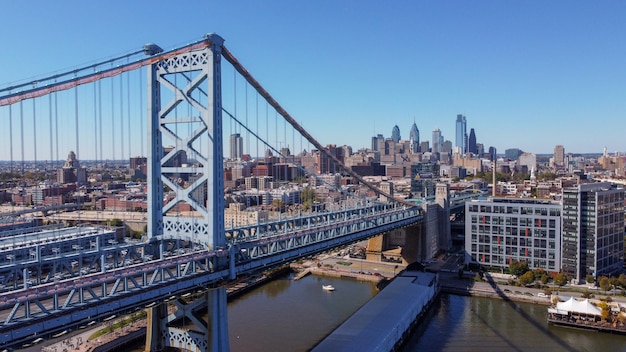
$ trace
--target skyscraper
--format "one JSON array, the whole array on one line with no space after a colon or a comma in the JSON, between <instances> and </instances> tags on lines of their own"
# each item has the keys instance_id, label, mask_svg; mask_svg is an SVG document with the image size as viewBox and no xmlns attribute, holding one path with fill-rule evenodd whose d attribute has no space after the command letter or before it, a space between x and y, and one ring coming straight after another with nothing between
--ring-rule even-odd
<instances>
[{"instance_id":1,"label":"skyscraper","mask_svg":"<svg viewBox=\"0 0 626 352\"><path fill-rule=\"evenodd\" d=\"M468 140L467 151L475 155L478 154L476 139L474 128L471 128Z\"/></svg>"},{"instance_id":2,"label":"skyscraper","mask_svg":"<svg viewBox=\"0 0 626 352\"><path fill-rule=\"evenodd\" d=\"M395 125L392 130L391 139L395 142L393 143L397 143L399 142L401 138L400 134L400 130L398 126L396 125Z\"/></svg>"},{"instance_id":3,"label":"skyscraper","mask_svg":"<svg viewBox=\"0 0 626 352\"><path fill-rule=\"evenodd\" d=\"M237 159L241 159L243 156L243 139L239 133L235 133L230 135L230 159L234 160Z\"/></svg>"},{"instance_id":4,"label":"skyscraper","mask_svg":"<svg viewBox=\"0 0 626 352\"><path fill-rule=\"evenodd\" d=\"M495 147L491 146L489 148L489 157L490 161L493 161L497 159L497 149Z\"/></svg>"},{"instance_id":5,"label":"skyscraper","mask_svg":"<svg viewBox=\"0 0 626 352\"><path fill-rule=\"evenodd\" d=\"M455 146L460 148L462 154L467 153L466 136L466 125L467 127L466 118L464 115L459 114L457 115L456 124Z\"/></svg>"},{"instance_id":6,"label":"skyscraper","mask_svg":"<svg viewBox=\"0 0 626 352\"><path fill-rule=\"evenodd\" d=\"M415 123L416 122L414 122L410 130L410 149L411 153L415 153L419 152L419 146L420 142L419 137L419 131Z\"/></svg>"},{"instance_id":7,"label":"skyscraper","mask_svg":"<svg viewBox=\"0 0 626 352\"><path fill-rule=\"evenodd\" d=\"M432 152L435 153L439 153L442 151L443 141L443 137L439 128L436 128L432 133Z\"/></svg>"},{"instance_id":8,"label":"skyscraper","mask_svg":"<svg viewBox=\"0 0 626 352\"><path fill-rule=\"evenodd\" d=\"M565 154L564 146L560 145L556 145L554 149L554 160L555 166L564 166Z\"/></svg>"},{"instance_id":9,"label":"skyscraper","mask_svg":"<svg viewBox=\"0 0 626 352\"><path fill-rule=\"evenodd\" d=\"M580 185L563 189L562 204L562 270L578 283L584 282L589 274L595 277L617 274L622 271L624 250L624 204L625 190L607 182L601 182Z\"/></svg>"},{"instance_id":10,"label":"skyscraper","mask_svg":"<svg viewBox=\"0 0 626 352\"><path fill-rule=\"evenodd\" d=\"M384 142L384 138L382 134L377 134L377 135L372 137L372 143L371 147L372 151L380 151L381 140L383 142Z\"/></svg>"}]
</instances>

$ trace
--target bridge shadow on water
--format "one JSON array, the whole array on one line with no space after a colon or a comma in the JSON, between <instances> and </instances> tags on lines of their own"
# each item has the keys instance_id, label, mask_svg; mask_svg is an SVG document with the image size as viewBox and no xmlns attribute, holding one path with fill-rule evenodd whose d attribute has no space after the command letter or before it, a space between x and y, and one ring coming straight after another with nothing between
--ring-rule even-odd
<instances>
[{"instance_id":1,"label":"bridge shadow on water","mask_svg":"<svg viewBox=\"0 0 626 352\"><path fill-rule=\"evenodd\" d=\"M519 306L504 293L493 279L492 277L488 277L487 281L496 294L510 306L517 316L511 318L521 318L527 322L541 333L544 337L549 339L558 345L564 351L578 351L578 350L550 331L547 328L543 323L536 320L525 311L519 308ZM497 329L490 325L482 318L477 314L475 314L489 329L500 337L514 350L519 351L524 350L517 346L505 336L499 333Z\"/></svg>"},{"instance_id":2,"label":"bridge shadow on water","mask_svg":"<svg viewBox=\"0 0 626 352\"><path fill-rule=\"evenodd\" d=\"M496 305L482 306L485 301L472 301L472 297L463 297L457 294L442 294L412 333L410 337L400 349L404 352L409 352L426 350L431 351L471 351L488 350L527 351L547 349L565 351L579 351L577 347L570 344L549 330L544 321L537 320L537 316L530 314L507 296L494 281L490 279L489 284L492 290L503 300ZM473 281L462 281L464 290L475 286ZM485 318L485 314L498 314L493 319ZM498 318L508 320L501 326L498 322ZM483 298L496 302L500 300L492 298ZM510 334L517 329L523 336L516 333ZM502 311L503 303L509 308ZM541 340L547 340L540 343L534 343ZM496 341L495 345L490 345Z\"/></svg>"}]
</instances>

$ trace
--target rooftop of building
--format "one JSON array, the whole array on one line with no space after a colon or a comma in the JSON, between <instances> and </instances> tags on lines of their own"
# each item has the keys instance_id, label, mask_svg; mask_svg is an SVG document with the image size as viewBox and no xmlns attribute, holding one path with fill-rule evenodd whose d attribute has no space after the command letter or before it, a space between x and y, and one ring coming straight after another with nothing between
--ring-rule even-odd
<instances>
[{"instance_id":1,"label":"rooftop of building","mask_svg":"<svg viewBox=\"0 0 626 352\"><path fill-rule=\"evenodd\" d=\"M471 202L493 203L514 204L519 204L540 205L560 205L560 202L546 199L526 198L499 197L489 197L485 199L472 199Z\"/></svg>"}]
</instances>

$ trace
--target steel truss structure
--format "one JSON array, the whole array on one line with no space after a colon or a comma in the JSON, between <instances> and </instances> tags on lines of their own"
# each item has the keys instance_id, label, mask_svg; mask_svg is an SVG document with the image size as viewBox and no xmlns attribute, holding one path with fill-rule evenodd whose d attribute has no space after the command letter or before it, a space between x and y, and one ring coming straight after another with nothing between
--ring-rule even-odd
<instances>
[{"instance_id":1,"label":"steel truss structure","mask_svg":"<svg viewBox=\"0 0 626 352\"><path fill-rule=\"evenodd\" d=\"M150 145L148 159L149 200L148 233L152 240L163 239L183 239L203 244L210 248L227 245L224 233L224 192L221 89L221 54L223 39L214 33L206 36L206 44L204 48L173 56L152 64L148 74L149 89L148 96ZM165 187L176 195L168 203L163 204ZM187 204L194 215L184 215L179 208ZM193 164L188 164L186 160L194 160ZM165 149L169 146L174 146L170 151Z\"/></svg>"},{"instance_id":2,"label":"steel truss structure","mask_svg":"<svg viewBox=\"0 0 626 352\"><path fill-rule=\"evenodd\" d=\"M21 255L12 265L22 269L12 271L14 288L0 293L0 310L3 314L0 323L0 343L7 344L22 343L36 336L51 335L117 314L127 313L163 300L190 292L203 291L229 277L233 267L238 275L291 261L336 247L372 237L391 230L419 223L424 218L419 208L389 207L377 205L361 207L262 224L254 228L233 229L228 233L233 239L228 247L219 247L211 250L179 240L161 241L160 253L153 253L155 246L148 242L118 242L110 237L112 232L94 228L74 229L90 236L76 237L80 246L94 242L103 244L81 249L70 243L61 247L68 251L50 254L40 247L41 257L32 259L27 255ZM51 272L56 267L55 275L42 275L42 279L26 282L30 276L17 274L34 269L44 273ZM26 248L37 247L37 235ZM219 312L219 307L211 307L215 312ZM45 282L45 277L52 277L51 281ZM224 331L222 325L217 331ZM31 253L27 248L23 253Z\"/></svg>"}]
</instances>

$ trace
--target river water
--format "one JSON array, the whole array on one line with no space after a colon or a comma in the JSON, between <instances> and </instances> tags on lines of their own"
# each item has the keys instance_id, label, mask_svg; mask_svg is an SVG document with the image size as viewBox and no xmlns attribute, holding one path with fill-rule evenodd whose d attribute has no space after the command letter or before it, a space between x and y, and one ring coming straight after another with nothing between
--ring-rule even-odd
<instances>
[{"instance_id":1,"label":"river water","mask_svg":"<svg viewBox=\"0 0 626 352\"><path fill-rule=\"evenodd\" d=\"M546 321L547 306L528 303L508 302L502 300L477 297L470 297L442 294L439 304L434 306L428 317L413 334L405 346L404 351L554 351L626 351L626 337L584 330L567 328L548 325Z\"/></svg>"},{"instance_id":2,"label":"river water","mask_svg":"<svg viewBox=\"0 0 626 352\"><path fill-rule=\"evenodd\" d=\"M426 351L626 351L626 337L622 336L551 326L546 323L546 306L476 297L470 297L442 294L439 303L434 305L428 314L412 334L403 348L405 352ZM290 275L267 283L229 302L228 311L230 346L232 352L263 351L308 351L331 332L377 293L374 284L346 279L324 278L310 275L298 281L293 281ZM331 284L337 289L332 292L322 290L322 284Z\"/></svg>"},{"instance_id":3,"label":"river water","mask_svg":"<svg viewBox=\"0 0 626 352\"><path fill-rule=\"evenodd\" d=\"M377 289L373 283L344 279L321 277L310 275L293 282L291 274L270 282L228 303L228 314L231 352L262 351L307 351L331 332L377 293ZM326 291L321 288L325 284L332 284L336 291Z\"/></svg>"}]
</instances>

